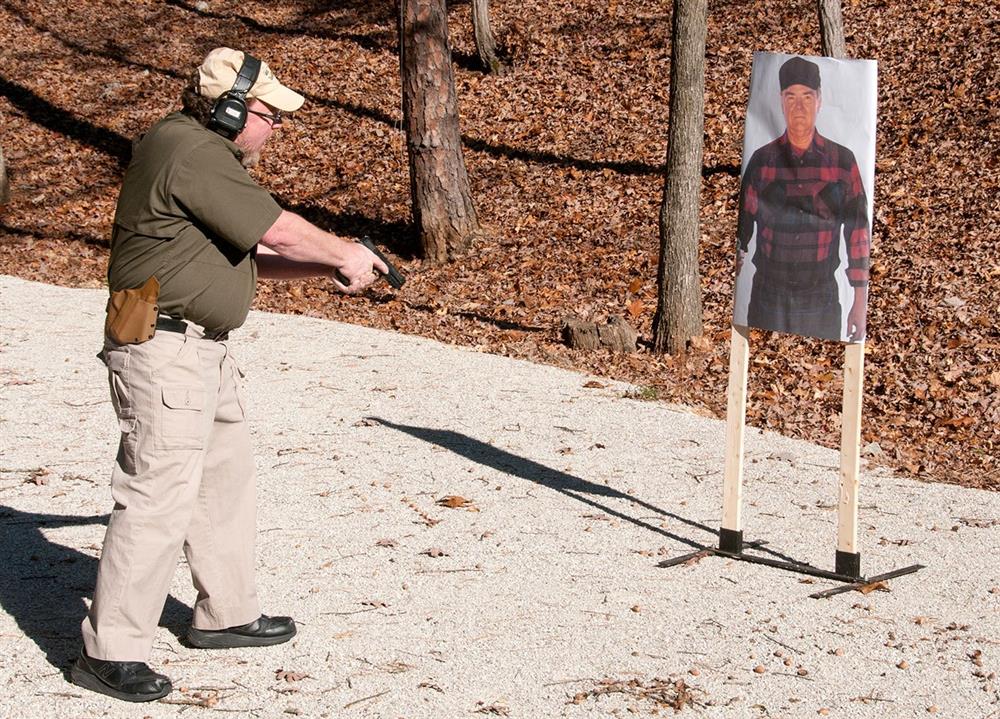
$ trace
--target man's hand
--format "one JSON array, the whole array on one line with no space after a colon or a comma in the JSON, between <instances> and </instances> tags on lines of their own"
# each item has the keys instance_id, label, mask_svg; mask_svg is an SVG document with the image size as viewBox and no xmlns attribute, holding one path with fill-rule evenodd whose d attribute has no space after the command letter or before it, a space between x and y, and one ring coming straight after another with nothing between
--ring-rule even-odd
<instances>
[{"instance_id":1,"label":"man's hand","mask_svg":"<svg viewBox=\"0 0 1000 719\"><path fill-rule=\"evenodd\" d=\"M360 292L370 285L382 274L388 274L388 268L385 263L369 250L359 243L347 242L341 250L342 260L336 264L332 277L333 282L337 289L347 294L354 294Z\"/></svg>"},{"instance_id":2,"label":"man's hand","mask_svg":"<svg viewBox=\"0 0 1000 719\"><path fill-rule=\"evenodd\" d=\"M856 287L855 290L853 303L847 318L847 328L848 340L852 342L859 342L864 340L866 335L866 287Z\"/></svg>"}]
</instances>

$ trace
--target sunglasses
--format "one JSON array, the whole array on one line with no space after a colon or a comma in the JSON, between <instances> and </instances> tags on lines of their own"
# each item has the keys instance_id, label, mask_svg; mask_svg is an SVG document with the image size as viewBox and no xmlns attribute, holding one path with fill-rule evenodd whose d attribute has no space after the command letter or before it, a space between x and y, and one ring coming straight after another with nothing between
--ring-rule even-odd
<instances>
[{"instance_id":1,"label":"sunglasses","mask_svg":"<svg viewBox=\"0 0 1000 719\"><path fill-rule=\"evenodd\" d=\"M248 109L247 112L251 114L256 115L266 120L268 120L272 127L281 125L283 121L282 113L280 110L276 110L274 114L270 114Z\"/></svg>"}]
</instances>

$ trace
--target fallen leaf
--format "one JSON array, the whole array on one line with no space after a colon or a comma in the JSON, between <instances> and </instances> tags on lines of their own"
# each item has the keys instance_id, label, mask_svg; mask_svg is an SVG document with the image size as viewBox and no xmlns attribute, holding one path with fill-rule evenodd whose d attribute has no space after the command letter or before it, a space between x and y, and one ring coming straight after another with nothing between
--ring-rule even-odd
<instances>
[{"instance_id":1,"label":"fallen leaf","mask_svg":"<svg viewBox=\"0 0 1000 719\"><path fill-rule=\"evenodd\" d=\"M275 672L275 681L284 681L290 683L300 681L311 676L306 673L301 672L289 671L282 669L277 669Z\"/></svg>"},{"instance_id":2,"label":"fallen leaf","mask_svg":"<svg viewBox=\"0 0 1000 719\"><path fill-rule=\"evenodd\" d=\"M888 592L890 591L888 583L885 581L878 581L866 584L857 588L858 591L865 595L875 591L881 591Z\"/></svg>"},{"instance_id":3,"label":"fallen leaf","mask_svg":"<svg viewBox=\"0 0 1000 719\"><path fill-rule=\"evenodd\" d=\"M476 713L485 714L490 714L498 716L509 716L510 711L507 706L500 704L492 704L494 705L484 706L476 710ZM483 704L481 701L476 704Z\"/></svg>"},{"instance_id":4,"label":"fallen leaf","mask_svg":"<svg viewBox=\"0 0 1000 719\"><path fill-rule=\"evenodd\" d=\"M26 478L25 483L32 483L38 486L49 485L51 472L47 468L41 467L30 472L27 479Z\"/></svg>"},{"instance_id":5,"label":"fallen leaf","mask_svg":"<svg viewBox=\"0 0 1000 719\"><path fill-rule=\"evenodd\" d=\"M472 501L463 497L455 495L450 495L441 498L436 501L438 505L450 508L464 508L473 506Z\"/></svg>"}]
</instances>

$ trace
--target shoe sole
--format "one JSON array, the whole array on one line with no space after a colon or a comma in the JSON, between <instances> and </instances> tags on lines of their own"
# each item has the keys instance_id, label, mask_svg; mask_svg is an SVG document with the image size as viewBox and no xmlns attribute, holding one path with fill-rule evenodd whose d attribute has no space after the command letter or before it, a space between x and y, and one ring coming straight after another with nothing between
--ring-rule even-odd
<instances>
[{"instance_id":1,"label":"shoe sole","mask_svg":"<svg viewBox=\"0 0 1000 719\"><path fill-rule=\"evenodd\" d=\"M277 645L288 641L297 634L297 628L293 629L290 633L268 637L255 637L236 634L222 634L214 632L207 632L191 628L187 635L187 641L193 647L203 649L221 649L255 647Z\"/></svg>"},{"instance_id":2,"label":"shoe sole","mask_svg":"<svg viewBox=\"0 0 1000 719\"><path fill-rule=\"evenodd\" d=\"M74 665L71 671L71 679L74 684L98 693L104 694L120 700L131 702L146 702L160 699L172 692L172 685L168 684L163 691L155 694L131 694L114 689L92 674L81 669Z\"/></svg>"}]
</instances>

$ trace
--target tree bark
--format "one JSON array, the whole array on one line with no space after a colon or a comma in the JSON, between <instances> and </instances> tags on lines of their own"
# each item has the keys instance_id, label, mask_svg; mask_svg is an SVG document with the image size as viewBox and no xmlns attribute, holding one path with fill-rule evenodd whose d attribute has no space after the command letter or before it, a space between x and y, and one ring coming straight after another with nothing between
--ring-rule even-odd
<instances>
[{"instance_id":1,"label":"tree bark","mask_svg":"<svg viewBox=\"0 0 1000 719\"><path fill-rule=\"evenodd\" d=\"M456 93L447 34L446 0L401 0L400 17L401 68L404 122L407 136L413 219L419 229L424 257L432 262L443 263L464 252L480 230L462 152Z\"/></svg>"},{"instance_id":2,"label":"tree bark","mask_svg":"<svg viewBox=\"0 0 1000 719\"><path fill-rule=\"evenodd\" d=\"M5 205L9 199L9 187L5 163L2 151L0 147L0 205Z\"/></svg>"},{"instance_id":3,"label":"tree bark","mask_svg":"<svg viewBox=\"0 0 1000 719\"><path fill-rule=\"evenodd\" d=\"M817 0L817 5L821 30L822 44L822 51L824 56L842 58L846 57L846 45L844 36L841 5L840 0Z\"/></svg>"},{"instance_id":4,"label":"tree bark","mask_svg":"<svg viewBox=\"0 0 1000 719\"><path fill-rule=\"evenodd\" d=\"M700 196L703 149L705 44L707 17L707 0L674 0L672 39L667 170L660 216L660 254L658 270L658 306L653 322L653 350L659 353L683 352L691 339L702 334L702 307L698 252L700 237Z\"/></svg>"},{"instance_id":5,"label":"tree bark","mask_svg":"<svg viewBox=\"0 0 1000 719\"><path fill-rule=\"evenodd\" d=\"M563 338L566 344L574 349L593 350L603 348L622 353L632 353L636 351L636 344L638 337L638 333L622 316L612 316L603 324L586 321L577 317L572 316L564 318L561 330Z\"/></svg>"},{"instance_id":6,"label":"tree bark","mask_svg":"<svg viewBox=\"0 0 1000 719\"><path fill-rule=\"evenodd\" d=\"M472 17L475 41L479 57L484 69L490 74L500 74L503 70L503 65L497 56L496 40L490 23L489 10L489 0L472 0Z\"/></svg>"}]
</instances>

